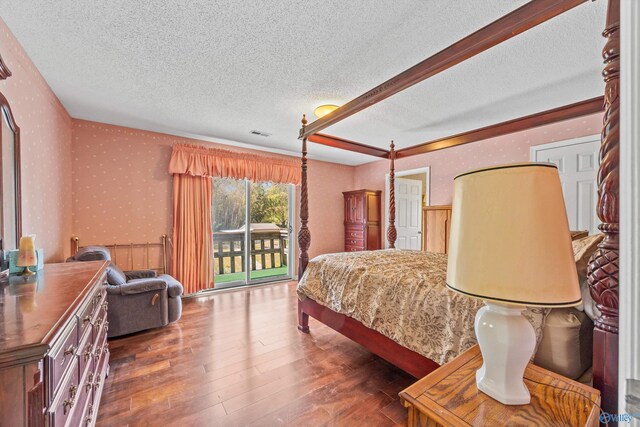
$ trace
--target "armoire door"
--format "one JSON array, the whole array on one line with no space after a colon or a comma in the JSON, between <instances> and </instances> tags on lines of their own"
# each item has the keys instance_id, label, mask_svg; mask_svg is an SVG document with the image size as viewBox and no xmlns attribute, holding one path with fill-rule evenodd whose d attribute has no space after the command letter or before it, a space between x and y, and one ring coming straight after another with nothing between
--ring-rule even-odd
<instances>
[{"instance_id":1,"label":"armoire door","mask_svg":"<svg viewBox=\"0 0 640 427\"><path fill-rule=\"evenodd\" d=\"M363 219L364 203L364 199L361 195L353 194L345 197L345 221L348 223L362 223L364 218Z\"/></svg>"},{"instance_id":2,"label":"armoire door","mask_svg":"<svg viewBox=\"0 0 640 427\"><path fill-rule=\"evenodd\" d=\"M424 208L423 225L423 250L428 252L447 253L448 249L448 241L451 218L451 206L429 206Z\"/></svg>"}]
</instances>

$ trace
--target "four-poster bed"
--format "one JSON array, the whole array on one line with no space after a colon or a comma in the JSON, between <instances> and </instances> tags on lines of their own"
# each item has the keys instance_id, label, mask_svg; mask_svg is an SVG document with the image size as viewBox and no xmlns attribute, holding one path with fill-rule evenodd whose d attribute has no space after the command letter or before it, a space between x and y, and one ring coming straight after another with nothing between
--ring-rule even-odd
<instances>
[{"instance_id":1,"label":"four-poster bed","mask_svg":"<svg viewBox=\"0 0 640 427\"><path fill-rule=\"evenodd\" d=\"M303 116L300 138L302 142L302 173L299 242L300 247L299 274L301 279L309 263L308 252L312 236L308 227L307 143L312 142L387 159L390 163L389 226L387 232L389 247L393 249L396 240L394 190L395 159L469 143L530 128L604 111L604 121L598 178L598 201L597 212L602 224L600 228L605 237L590 261L588 273L590 292L601 314L596 320L593 336L593 384L602 394L602 406L605 411L617 413L618 378L618 216L619 106L618 94L619 76L619 0L608 0L607 24L603 35L607 40L603 52L604 64L605 96L569 105L396 151L392 141L389 151L319 132L324 129L374 104L447 69L516 35L534 27L584 2L586 0L534 0L506 15L349 102L326 116L309 124ZM299 330L308 332L308 315L312 316L416 377L421 377L438 367L437 363L403 346L352 318L334 311L309 298L299 300L298 312Z\"/></svg>"}]
</instances>

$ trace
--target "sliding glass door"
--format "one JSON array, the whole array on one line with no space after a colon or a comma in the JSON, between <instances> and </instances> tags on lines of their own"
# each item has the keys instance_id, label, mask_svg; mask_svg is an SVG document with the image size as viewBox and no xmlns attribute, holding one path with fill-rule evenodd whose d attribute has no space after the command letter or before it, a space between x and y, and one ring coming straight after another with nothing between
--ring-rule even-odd
<instances>
[{"instance_id":1,"label":"sliding glass door","mask_svg":"<svg viewBox=\"0 0 640 427\"><path fill-rule=\"evenodd\" d=\"M221 178L214 179L213 186L214 266L214 289L288 279L293 276L293 268L290 262L293 251L292 239L293 231L291 218L295 218L293 210L295 197L294 186L289 184L255 183L245 180Z\"/></svg>"},{"instance_id":2,"label":"sliding glass door","mask_svg":"<svg viewBox=\"0 0 640 427\"><path fill-rule=\"evenodd\" d=\"M249 239L251 253L250 257L251 267L249 277L250 282L258 282L271 280L278 278L292 277L289 270L289 236L292 231L290 227L290 191L293 186L286 184L260 183L250 183L249 187L251 200L250 209L251 226Z\"/></svg>"},{"instance_id":3,"label":"sliding glass door","mask_svg":"<svg viewBox=\"0 0 640 427\"><path fill-rule=\"evenodd\" d=\"M246 200L246 184L244 180L237 180L229 178L215 178L213 182L213 211L212 215L213 227L214 267L214 287L240 285L245 284L245 248Z\"/></svg>"}]
</instances>

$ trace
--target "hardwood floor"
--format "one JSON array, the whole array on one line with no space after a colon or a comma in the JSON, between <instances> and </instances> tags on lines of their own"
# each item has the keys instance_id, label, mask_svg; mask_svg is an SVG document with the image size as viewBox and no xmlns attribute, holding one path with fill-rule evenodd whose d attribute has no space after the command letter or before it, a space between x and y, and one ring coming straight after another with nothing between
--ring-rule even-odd
<instances>
[{"instance_id":1,"label":"hardwood floor","mask_svg":"<svg viewBox=\"0 0 640 427\"><path fill-rule=\"evenodd\" d=\"M406 411L399 402L398 392L416 380L338 333L310 318L310 335L297 331L295 283L289 282L184 300L184 312L181 321L167 327L110 340L111 358L111 372L104 388L97 425L102 426L148 425L179 426L260 426L283 425L308 426L383 426L406 425Z\"/></svg>"}]
</instances>

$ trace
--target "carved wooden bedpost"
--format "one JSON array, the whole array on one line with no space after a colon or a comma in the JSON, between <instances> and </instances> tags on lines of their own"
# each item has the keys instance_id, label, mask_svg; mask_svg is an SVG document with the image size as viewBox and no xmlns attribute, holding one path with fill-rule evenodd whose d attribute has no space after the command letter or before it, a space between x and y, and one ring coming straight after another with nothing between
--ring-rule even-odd
<instances>
[{"instance_id":1,"label":"carved wooden bedpost","mask_svg":"<svg viewBox=\"0 0 640 427\"><path fill-rule=\"evenodd\" d=\"M301 175L301 191L300 218L301 226L298 235L298 241L300 253L298 268L298 278L301 279L309 261L308 251L311 241L311 235L308 226L308 220L309 216L308 209L307 167L307 139L305 136L302 140ZM298 329L303 332L308 333L309 329L308 325L309 315L302 310L302 301L298 301ZM307 122L306 115L303 114L302 121L301 135L303 135Z\"/></svg>"},{"instance_id":2,"label":"carved wooden bedpost","mask_svg":"<svg viewBox=\"0 0 640 427\"><path fill-rule=\"evenodd\" d=\"M396 157L395 147L393 141L391 141L389 156L390 162L389 185L389 225L387 233L387 237L389 244L389 248L394 249L397 236L395 225L395 165L394 165Z\"/></svg>"},{"instance_id":3,"label":"carved wooden bedpost","mask_svg":"<svg viewBox=\"0 0 640 427\"><path fill-rule=\"evenodd\" d=\"M605 111L600 152L600 165L598 173L598 200L597 213L602 223L599 227L605 236L597 251L591 258L588 273L590 292L601 314L595 321L593 365L593 384L602 394L602 410L612 413L618 413L618 302L619 268L618 264L619 248L619 125L620 110L619 99L620 42L619 33L619 0L609 0L606 25L603 35L608 39L603 50L604 66L603 75L605 83Z\"/></svg>"},{"instance_id":4,"label":"carved wooden bedpost","mask_svg":"<svg viewBox=\"0 0 640 427\"><path fill-rule=\"evenodd\" d=\"M309 219L308 206L307 167L307 139L306 137L302 139L301 176L301 197L300 216L301 226L298 235L298 241L300 252L298 274L300 280L309 262L308 251L311 241L311 235L308 226L308 217ZM307 123L306 115L303 114L301 131L303 133Z\"/></svg>"},{"instance_id":5,"label":"carved wooden bedpost","mask_svg":"<svg viewBox=\"0 0 640 427\"><path fill-rule=\"evenodd\" d=\"M4 62L1 56L0 57L0 80L4 80L11 76L13 75Z\"/></svg>"}]
</instances>

